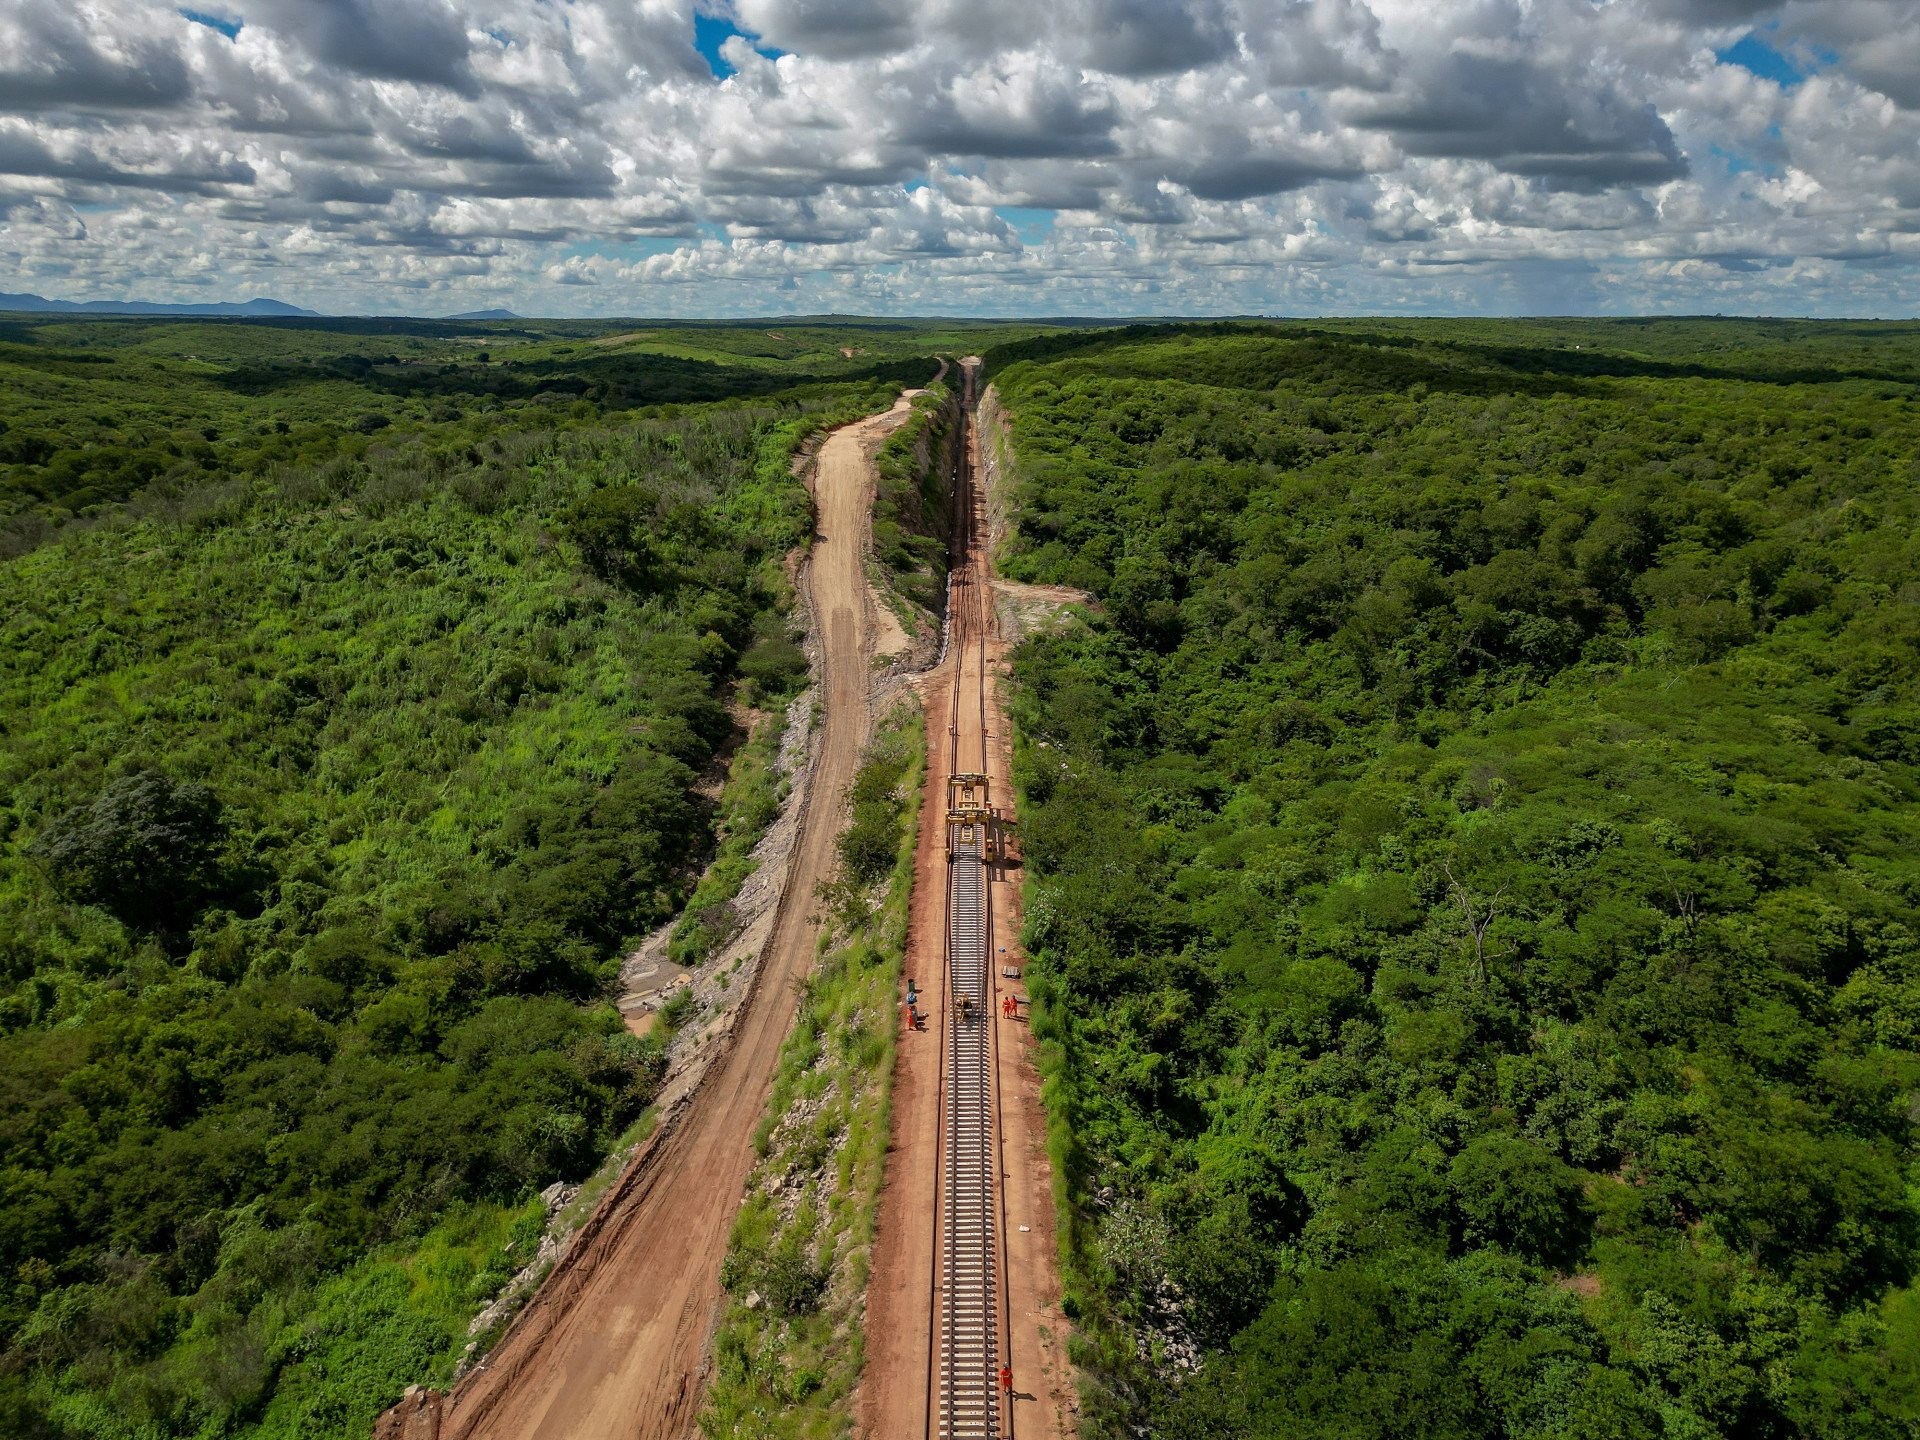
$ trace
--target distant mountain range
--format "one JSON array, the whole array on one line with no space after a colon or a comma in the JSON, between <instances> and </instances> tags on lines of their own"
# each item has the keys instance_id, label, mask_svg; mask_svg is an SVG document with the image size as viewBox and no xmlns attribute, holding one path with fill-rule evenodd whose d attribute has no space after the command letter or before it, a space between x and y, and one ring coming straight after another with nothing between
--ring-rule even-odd
<instances>
[{"instance_id":1,"label":"distant mountain range","mask_svg":"<svg viewBox=\"0 0 1920 1440\"><path fill-rule=\"evenodd\" d=\"M81 313L103 315L168 315L210 317L317 317L319 312L268 298L257 298L242 302L220 302L197 304L170 304L140 301L94 301L80 302L48 299L34 294L0 292L0 311L40 313Z\"/></svg>"},{"instance_id":2,"label":"distant mountain range","mask_svg":"<svg viewBox=\"0 0 1920 1440\"><path fill-rule=\"evenodd\" d=\"M168 315L188 317L319 317L322 313L263 296L242 302L220 302L173 304L142 301L83 301L51 300L35 294L0 292L0 312L31 313L67 313L101 315ZM510 321L524 318L507 308L487 308L442 317L454 321Z\"/></svg>"}]
</instances>

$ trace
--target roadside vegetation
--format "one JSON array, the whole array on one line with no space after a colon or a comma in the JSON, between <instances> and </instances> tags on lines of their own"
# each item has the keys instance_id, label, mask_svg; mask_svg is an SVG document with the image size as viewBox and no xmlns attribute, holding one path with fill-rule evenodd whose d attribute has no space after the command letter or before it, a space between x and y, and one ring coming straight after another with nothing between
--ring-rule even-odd
<instances>
[{"instance_id":1,"label":"roadside vegetation","mask_svg":"<svg viewBox=\"0 0 1920 1440\"><path fill-rule=\"evenodd\" d=\"M925 614L938 618L944 611L948 558L953 538L951 485L961 434L957 395L944 383L937 383L913 399L911 415L885 440L876 457L877 489L873 523L873 550L893 591Z\"/></svg>"},{"instance_id":2,"label":"roadside vegetation","mask_svg":"<svg viewBox=\"0 0 1920 1440\"><path fill-rule=\"evenodd\" d=\"M809 1440L848 1433L852 1397L864 1360L864 1305L871 1243L889 1130L889 1104L915 838L925 758L924 720L917 707L898 711L883 724L851 788L852 821L838 841L839 871L819 897L828 926L820 955L801 995L797 1022L782 1052L769 1112L755 1141L758 1156L721 1273L729 1297L718 1334L702 1429L716 1440Z\"/></svg>"},{"instance_id":3,"label":"roadside vegetation","mask_svg":"<svg viewBox=\"0 0 1920 1440\"><path fill-rule=\"evenodd\" d=\"M894 381L872 374L760 396L610 415L587 399L501 422L480 445L446 454L430 423L390 426L320 457L216 465L194 483L175 473L80 517L42 507L0 568L0 1433L20 1437L361 1436L406 1383L445 1381L467 1340L467 1323L532 1255L546 1217L538 1191L588 1176L634 1127L664 1072L663 1036L630 1037L608 999L626 945L681 909L722 824L730 841L758 827L775 798L765 748L804 662L789 633L784 557L810 533L810 508L790 461L809 434L889 403ZM730 702L775 711L738 753L722 814L696 785L733 729ZM188 326L202 355L244 327ZM101 337L66 321L75 344Z\"/></svg>"},{"instance_id":4,"label":"roadside vegetation","mask_svg":"<svg viewBox=\"0 0 1920 1440\"><path fill-rule=\"evenodd\" d=\"M758 865L753 854L786 799L789 787L777 768L784 732L785 710L778 706L768 711L748 711L749 736L732 758L716 830L716 847L712 858L689 897L668 943L671 960L690 969L702 966L722 950L741 929L733 902ZM773 673L762 678L778 680L783 687L768 694L758 682L754 687L759 699L780 699L785 686L805 676L806 660L798 645L782 640L778 660L768 667Z\"/></svg>"},{"instance_id":5,"label":"roadside vegetation","mask_svg":"<svg viewBox=\"0 0 1920 1440\"><path fill-rule=\"evenodd\" d=\"M1920 327L1668 321L1175 326L1032 341L987 356L1012 422L1018 468L1005 574L1089 588L1102 606L1085 624L1027 641L1014 660L1030 948L1088 1437L1910 1437L1920 1425L1920 933Z\"/></svg>"}]
</instances>

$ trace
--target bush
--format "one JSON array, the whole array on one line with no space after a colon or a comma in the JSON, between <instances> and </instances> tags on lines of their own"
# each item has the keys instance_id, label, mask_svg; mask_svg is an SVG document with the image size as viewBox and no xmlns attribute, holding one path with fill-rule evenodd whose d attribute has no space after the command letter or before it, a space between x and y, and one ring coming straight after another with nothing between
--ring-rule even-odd
<instances>
[{"instance_id":1,"label":"bush","mask_svg":"<svg viewBox=\"0 0 1920 1440\"><path fill-rule=\"evenodd\" d=\"M1092 586L1103 606L1013 654L1029 964L1054 1067L1045 1093L1060 1139L1088 1395L1085 1436L1897 1434L1916 1386L1891 1380L1877 1316L1920 1262L1911 1170L1919 1002L1911 918L1920 871L1912 696L1920 692L1920 612L1910 601L1920 412L1903 398L1920 372L1920 328L1684 321L1502 324L1364 321L1138 328L1021 343L988 357L1018 451L1003 562L1012 579ZM1107 1262L1143 1207L1165 1217L1179 1323L1149 1268ZM1195 1378L1161 1362L1160 1342L1176 1329L1217 1350ZM1297 1190L1297 1209L1274 1203L1271 1169ZM1894 384L1861 384L1865 354Z\"/></svg>"},{"instance_id":2,"label":"bush","mask_svg":"<svg viewBox=\"0 0 1920 1440\"><path fill-rule=\"evenodd\" d=\"M753 683L758 694L763 697L776 697L786 694L798 679L806 675L808 668L807 656L799 646L783 636L773 636L758 640L741 655L739 665L742 675Z\"/></svg>"},{"instance_id":3,"label":"bush","mask_svg":"<svg viewBox=\"0 0 1920 1440\"><path fill-rule=\"evenodd\" d=\"M282 446L272 463L234 471L188 430L179 453L211 477L101 524L25 531L0 568L0 727L0 892L0 1212L0 1431L31 1434L50 1413L77 1435L356 1434L400 1386L449 1369L474 1306L505 1263L400 1277L396 1306L344 1307L336 1334L320 1333L321 1290L387 1246L422 1246L451 1207L497 1205L592 1169L658 1089L663 1050L629 1038L605 996L625 940L672 916L715 835L713 808L692 788L727 734L736 652L751 639L785 636L778 553L804 530L805 492L790 473L788 440L833 408L863 402L863 388L786 401L684 411L605 428L574 408L540 421L498 408L461 435L413 436L400 416L373 441L327 433L306 457ZM728 813L730 833L769 811L770 725L754 800ZM456 476L487 466L483 504L462 504ZM12 1343L43 1301L50 1307L32 1355ZM236 1237L252 1223L272 1263L257 1264ZM572 512L583 549L546 540ZM174 776L218 776L219 796ZM221 423L222 448L254 432ZM791 662L773 646L766 681ZM752 864L730 854L733 888Z\"/></svg>"},{"instance_id":4,"label":"bush","mask_svg":"<svg viewBox=\"0 0 1920 1440\"><path fill-rule=\"evenodd\" d=\"M758 1283L767 1301L777 1313L790 1317L808 1313L817 1308L825 1292L831 1271L814 1257L810 1238L801 1227L792 1227L776 1244L759 1270Z\"/></svg>"}]
</instances>

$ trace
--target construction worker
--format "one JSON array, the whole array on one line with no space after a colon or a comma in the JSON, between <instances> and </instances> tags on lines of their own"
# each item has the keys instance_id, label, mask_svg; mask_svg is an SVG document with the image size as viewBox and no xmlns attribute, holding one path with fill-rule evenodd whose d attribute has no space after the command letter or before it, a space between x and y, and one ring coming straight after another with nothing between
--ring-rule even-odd
<instances>
[{"instance_id":1,"label":"construction worker","mask_svg":"<svg viewBox=\"0 0 1920 1440\"><path fill-rule=\"evenodd\" d=\"M1002 1364L999 1369L998 1376L1000 1391L1004 1399L1010 1402L1012 1398L1012 1390L1013 1382L1011 1368L1006 1364Z\"/></svg>"},{"instance_id":2,"label":"construction worker","mask_svg":"<svg viewBox=\"0 0 1920 1440\"><path fill-rule=\"evenodd\" d=\"M1003 998L1002 1006L1003 1016L1008 1019L1013 1019L1016 1013L1017 1002L1013 994L1009 992Z\"/></svg>"}]
</instances>

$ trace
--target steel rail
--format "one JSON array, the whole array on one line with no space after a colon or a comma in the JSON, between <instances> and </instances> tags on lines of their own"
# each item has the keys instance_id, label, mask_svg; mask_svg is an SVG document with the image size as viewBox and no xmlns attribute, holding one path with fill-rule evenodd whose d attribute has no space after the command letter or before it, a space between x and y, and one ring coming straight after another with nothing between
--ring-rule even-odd
<instances>
[{"instance_id":1,"label":"steel rail","mask_svg":"<svg viewBox=\"0 0 1920 1440\"><path fill-rule=\"evenodd\" d=\"M988 834L985 825L949 823L944 968L947 987L938 1199L937 1373L934 1378L933 1440L998 1440L1000 1429L998 1373L1003 1318L1001 1273L1003 1220L994 1096L995 1081ZM961 771L959 708L970 701L978 706L981 775L987 774L986 693L987 593L973 562L970 531L973 491L963 404L955 492L956 543L948 617L953 674L949 713L949 752L953 772Z\"/></svg>"}]
</instances>

